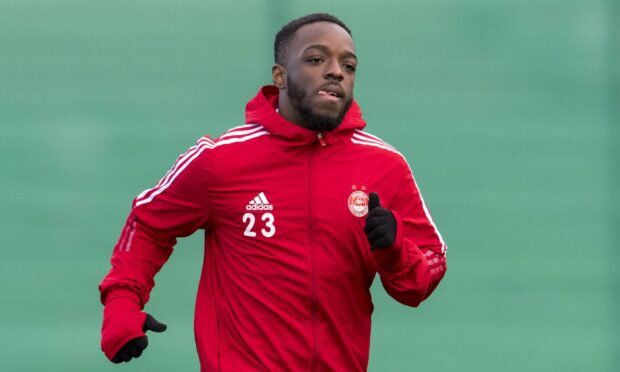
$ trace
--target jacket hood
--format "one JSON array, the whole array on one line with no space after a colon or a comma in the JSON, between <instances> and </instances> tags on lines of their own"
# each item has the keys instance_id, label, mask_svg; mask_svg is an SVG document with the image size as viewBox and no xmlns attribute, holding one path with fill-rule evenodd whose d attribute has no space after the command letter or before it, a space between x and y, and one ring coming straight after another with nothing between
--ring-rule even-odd
<instances>
[{"instance_id":1,"label":"jacket hood","mask_svg":"<svg viewBox=\"0 0 620 372\"><path fill-rule=\"evenodd\" d=\"M276 111L278 103L279 89L272 85L268 85L261 88L254 98L249 101L246 106L246 123L253 123L262 125L273 135L284 137L288 140L303 143L315 142L317 138L317 132L297 125L288 121ZM360 109L355 100L353 100L340 125L335 129L329 132L324 133L325 140L329 145L340 140L350 138L356 129L362 130L366 125Z\"/></svg>"}]
</instances>

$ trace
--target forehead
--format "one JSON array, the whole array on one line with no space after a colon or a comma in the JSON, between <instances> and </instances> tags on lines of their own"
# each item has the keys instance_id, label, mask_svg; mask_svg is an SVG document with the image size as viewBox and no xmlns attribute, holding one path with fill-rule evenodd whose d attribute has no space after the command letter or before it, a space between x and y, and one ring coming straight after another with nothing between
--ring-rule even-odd
<instances>
[{"instance_id":1,"label":"forehead","mask_svg":"<svg viewBox=\"0 0 620 372\"><path fill-rule=\"evenodd\" d=\"M297 54L301 53L310 46L319 44L327 47L330 51L338 53L347 52L355 53L355 47L352 39L346 30L336 24L329 22L317 22L305 25L299 28L292 39L290 45L290 50L291 54Z\"/></svg>"}]
</instances>

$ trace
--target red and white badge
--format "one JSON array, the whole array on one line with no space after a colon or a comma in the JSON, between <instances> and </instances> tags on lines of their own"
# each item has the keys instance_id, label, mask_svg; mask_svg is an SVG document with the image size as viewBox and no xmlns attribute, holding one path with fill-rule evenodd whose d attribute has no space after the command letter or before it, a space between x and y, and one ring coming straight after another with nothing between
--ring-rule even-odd
<instances>
[{"instance_id":1,"label":"red and white badge","mask_svg":"<svg viewBox=\"0 0 620 372\"><path fill-rule=\"evenodd\" d=\"M355 191L350 194L348 201L348 205L349 209L353 215L357 217L361 217L365 216L368 212L368 206L369 198L367 194L363 191Z\"/></svg>"}]
</instances>

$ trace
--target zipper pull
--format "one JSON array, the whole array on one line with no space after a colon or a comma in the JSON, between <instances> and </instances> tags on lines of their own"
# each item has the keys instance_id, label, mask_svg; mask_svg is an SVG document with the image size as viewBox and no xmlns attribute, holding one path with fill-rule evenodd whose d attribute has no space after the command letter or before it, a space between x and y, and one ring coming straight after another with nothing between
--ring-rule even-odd
<instances>
[{"instance_id":1,"label":"zipper pull","mask_svg":"<svg viewBox=\"0 0 620 372\"><path fill-rule=\"evenodd\" d=\"M321 145L321 146L325 147L327 144L324 138L324 134L322 132L318 132L317 135L318 140Z\"/></svg>"}]
</instances>

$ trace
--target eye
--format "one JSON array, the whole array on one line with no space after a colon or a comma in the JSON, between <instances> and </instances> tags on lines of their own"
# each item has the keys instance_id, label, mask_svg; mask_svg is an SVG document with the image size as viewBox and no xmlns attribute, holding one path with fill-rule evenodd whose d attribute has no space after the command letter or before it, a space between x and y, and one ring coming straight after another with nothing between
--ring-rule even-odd
<instances>
[{"instance_id":1,"label":"eye","mask_svg":"<svg viewBox=\"0 0 620 372\"><path fill-rule=\"evenodd\" d=\"M324 61L323 60L321 57L309 57L311 58L307 58L306 61L312 64L319 64Z\"/></svg>"},{"instance_id":2,"label":"eye","mask_svg":"<svg viewBox=\"0 0 620 372\"><path fill-rule=\"evenodd\" d=\"M356 65L354 64L349 63L345 63L343 66L346 70L352 73L354 73L356 70Z\"/></svg>"}]
</instances>

